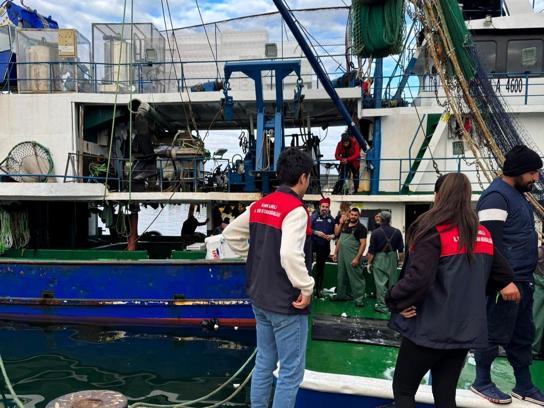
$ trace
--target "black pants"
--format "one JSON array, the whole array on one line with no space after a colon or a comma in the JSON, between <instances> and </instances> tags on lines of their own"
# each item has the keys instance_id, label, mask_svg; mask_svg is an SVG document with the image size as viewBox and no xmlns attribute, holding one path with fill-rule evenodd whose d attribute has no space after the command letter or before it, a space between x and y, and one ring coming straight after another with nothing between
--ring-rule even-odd
<instances>
[{"instance_id":1,"label":"black pants","mask_svg":"<svg viewBox=\"0 0 544 408\"><path fill-rule=\"evenodd\" d=\"M320 297L321 291L323 288L324 272L325 264L330 254L330 246L326 246L322 247L318 246L315 246L314 249L316 255L315 258L316 262L314 275L315 283L316 295Z\"/></svg>"},{"instance_id":2,"label":"black pants","mask_svg":"<svg viewBox=\"0 0 544 408\"><path fill-rule=\"evenodd\" d=\"M348 178L349 178L350 174L353 176L354 191L357 192L359 187L359 171L358 167L357 170L352 164L348 163L340 165L339 172L339 180L341 184L342 188L343 188L344 181Z\"/></svg>"},{"instance_id":3,"label":"black pants","mask_svg":"<svg viewBox=\"0 0 544 408\"><path fill-rule=\"evenodd\" d=\"M397 359L393 382L393 390L396 408L412 408L416 406L414 398L421 381L427 371L431 370L433 394L436 408L445 408L456 407L455 399L457 383L467 355L468 349L453 349L447 350L430 348L419 346L406 338L403 338Z\"/></svg>"},{"instance_id":4,"label":"black pants","mask_svg":"<svg viewBox=\"0 0 544 408\"><path fill-rule=\"evenodd\" d=\"M521 294L521 299L519 303L504 300L500 297L490 296L487 303L488 329L489 343L488 347L474 351L477 368L476 385L484 385L491 382L490 374L491 364L498 355L498 345L502 345L506 352L507 359L514 369L514 374L516 378L516 389L520 392L532 387L529 370L532 360L532 353L531 348L535 333L533 318L533 286L528 282L515 282Z\"/></svg>"}]
</instances>

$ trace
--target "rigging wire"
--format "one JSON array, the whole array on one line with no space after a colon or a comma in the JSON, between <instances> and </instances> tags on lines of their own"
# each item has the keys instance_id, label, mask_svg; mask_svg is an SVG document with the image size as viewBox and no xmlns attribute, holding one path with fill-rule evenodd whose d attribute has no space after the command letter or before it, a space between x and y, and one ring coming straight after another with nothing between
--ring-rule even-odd
<instances>
[{"instance_id":1,"label":"rigging wire","mask_svg":"<svg viewBox=\"0 0 544 408\"><path fill-rule=\"evenodd\" d=\"M310 33L308 29L301 24L295 16L295 20L305 34L309 44L311 45L317 58L319 55L316 49L311 40L314 40L318 47L322 49L325 53L327 57L331 58L337 65L338 63L338 68L345 73L349 70L348 66L345 70L341 62L338 61L314 36ZM326 72L324 64L320 62ZM321 60L321 58L318 59Z\"/></svg>"},{"instance_id":2,"label":"rigging wire","mask_svg":"<svg viewBox=\"0 0 544 408\"><path fill-rule=\"evenodd\" d=\"M173 22L170 7L169 0L166 0L166 6L168 13L172 34L178 57L180 64L182 64L182 59L180 50L177 38L174 33ZM199 137L199 131L194 115L192 108L192 102L189 91L187 91L188 106L189 114L193 127L196 132L197 137ZM185 85L186 90L187 86L184 74L182 80ZM181 95L181 89L180 92Z\"/></svg>"},{"instance_id":3,"label":"rigging wire","mask_svg":"<svg viewBox=\"0 0 544 408\"><path fill-rule=\"evenodd\" d=\"M119 90L119 85L121 69L121 63L123 52L122 53L124 42L124 33L126 20L126 16L127 0L124 0L123 14L121 26L121 40L119 57L117 67L117 76L115 82L115 92L113 109L112 118L112 124L110 138L109 143L109 147L107 165L107 170L105 179L104 188L103 201L105 201L107 191L109 172L111 161L112 152L114 135L115 135L115 127Z\"/></svg>"},{"instance_id":4,"label":"rigging wire","mask_svg":"<svg viewBox=\"0 0 544 408\"><path fill-rule=\"evenodd\" d=\"M206 24L204 22L200 7L198 1L199 0L195 0L196 5L198 12L207 41L213 58L216 66L217 78L221 79L220 71L219 68L217 55L215 54L206 28Z\"/></svg>"},{"instance_id":5,"label":"rigging wire","mask_svg":"<svg viewBox=\"0 0 544 408\"><path fill-rule=\"evenodd\" d=\"M170 42L170 37L168 34L168 27L166 17L166 13L164 5L164 0L161 0L161 5L163 17L164 24L167 35L166 36L171 59L174 72L174 75L177 81L178 75L176 65L174 61L174 52L172 46ZM190 133L190 119L188 114L187 109L184 103L183 91L181 89L179 85L177 87L180 98L181 104L186 122L187 133ZM183 74L183 67L182 69L179 78L181 79L183 84L184 78L181 78ZM175 38L174 32L172 28L172 36ZM180 65L182 64L180 58Z\"/></svg>"},{"instance_id":6,"label":"rigging wire","mask_svg":"<svg viewBox=\"0 0 544 408\"><path fill-rule=\"evenodd\" d=\"M129 131L128 135L129 141L129 167L128 182L129 198L128 202L130 206L132 195L132 180L134 164L132 155L133 131L133 113L129 111ZM131 64L134 60L134 23L133 19L134 15L134 0L131 0L131 9L130 32L130 58ZM129 90L129 101L132 101L133 89L134 74L133 69L131 69L129 79L130 79ZM129 220L129 227L132 232L132 227Z\"/></svg>"}]
</instances>

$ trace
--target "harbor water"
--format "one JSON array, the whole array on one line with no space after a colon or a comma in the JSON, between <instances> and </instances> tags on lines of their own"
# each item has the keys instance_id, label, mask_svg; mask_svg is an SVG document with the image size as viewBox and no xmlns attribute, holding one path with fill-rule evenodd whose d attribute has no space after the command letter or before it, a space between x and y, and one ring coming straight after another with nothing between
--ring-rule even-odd
<instances>
[{"instance_id":1,"label":"harbor water","mask_svg":"<svg viewBox=\"0 0 544 408\"><path fill-rule=\"evenodd\" d=\"M129 403L142 402L170 404L196 399L209 393L230 378L244 363L254 350L254 331L229 328L208 331L202 328L183 328L167 331L114 330L82 326L35 326L0 323L0 348L7 372L16 392L28 407L45 407L47 403L65 394L85 390L111 390L119 392L127 396ZM219 401L231 394L247 375L253 365L249 364L242 374L211 400ZM243 389L228 406L247 407L248 389ZM0 400L0 407L14 406L2 399L8 392L2 380Z\"/></svg>"}]
</instances>

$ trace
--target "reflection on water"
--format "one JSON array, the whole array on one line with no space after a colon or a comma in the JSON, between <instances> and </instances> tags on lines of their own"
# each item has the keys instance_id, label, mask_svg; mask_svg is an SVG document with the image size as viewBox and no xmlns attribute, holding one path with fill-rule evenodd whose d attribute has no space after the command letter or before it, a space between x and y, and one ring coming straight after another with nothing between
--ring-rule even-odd
<instances>
[{"instance_id":1,"label":"reflection on water","mask_svg":"<svg viewBox=\"0 0 544 408\"><path fill-rule=\"evenodd\" d=\"M174 332L147 332L102 330L98 328L73 326L54 327L18 326L3 323L0 327L0 349L6 364L6 368L17 394L27 396L28 406L44 407L50 401L64 394L83 390L106 389L117 391L127 396L129 403L140 401L155 403L181 402L198 398L210 392L229 378L247 360L254 348L254 332L249 330L220 330L211 336L200 329L180 329ZM236 406L246 406L247 393L242 391L234 401ZM215 397L219 400L233 392L230 384L224 392ZM246 373L234 383L241 383Z\"/></svg>"}]
</instances>

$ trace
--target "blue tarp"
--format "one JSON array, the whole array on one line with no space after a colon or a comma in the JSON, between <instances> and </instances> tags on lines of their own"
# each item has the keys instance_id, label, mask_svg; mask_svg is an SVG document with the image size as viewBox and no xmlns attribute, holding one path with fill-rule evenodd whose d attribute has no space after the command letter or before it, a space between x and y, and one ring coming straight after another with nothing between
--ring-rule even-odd
<instances>
[{"instance_id":1,"label":"blue tarp","mask_svg":"<svg viewBox=\"0 0 544 408\"><path fill-rule=\"evenodd\" d=\"M4 51L0 52L0 84L5 84L8 80L12 85L16 85L16 71L15 67L16 57L14 53L9 50Z\"/></svg>"},{"instance_id":2,"label":"blue tarp","mask_svg":"<svg viewBox=\"0 0 544 408\"><path fill-rule=\"evenodd\" d=\"M12 24L19 27L21 22L23 28L47 28L58 29L58 23L50 17L41 16L36 10L33 11L17 5L10 1L8 1L5 7L7 11L7 14Z\"/></svg>"}]
</instances>

